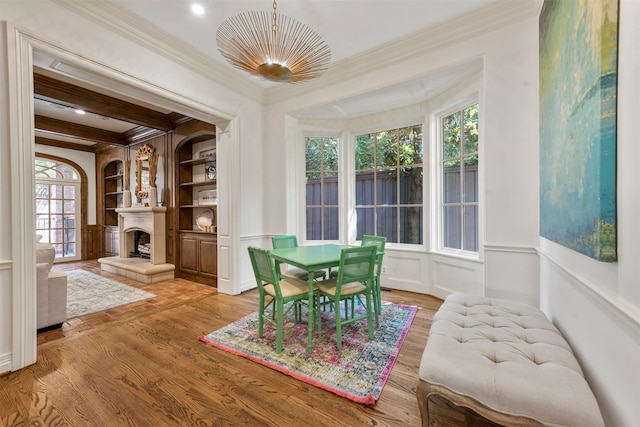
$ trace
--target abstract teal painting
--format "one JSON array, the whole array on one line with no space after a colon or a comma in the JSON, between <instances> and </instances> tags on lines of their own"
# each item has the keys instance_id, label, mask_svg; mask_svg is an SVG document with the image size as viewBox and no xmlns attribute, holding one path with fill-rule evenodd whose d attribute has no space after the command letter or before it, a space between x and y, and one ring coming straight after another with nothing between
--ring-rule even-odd
<instances>
[{"instance_id":1,"label":"abstract teal painting","mask_svg":"<svg viewBox=\"0 0 640 427\"><path fill-rule=\"evenodd\" d=\"M540 233L543 237L600 261L613 262L617 260L616 243L616 125L618 0L545 0L540 16Z\"/></svg>"}]
</instances>

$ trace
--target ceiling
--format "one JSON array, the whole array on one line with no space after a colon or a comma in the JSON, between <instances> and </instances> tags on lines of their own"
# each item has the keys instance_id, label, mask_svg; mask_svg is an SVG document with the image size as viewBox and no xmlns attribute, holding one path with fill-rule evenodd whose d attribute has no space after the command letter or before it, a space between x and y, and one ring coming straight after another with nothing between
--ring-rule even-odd
<instances>
[{"instance_id":1,"label":"ceiling","mask_svg":"<svg viewBox=\"0 0 640 427\"><path fill-rule=\"evenodd\" d=\"M316 30L332 50L332 64L354 57L388 43L491 4L497 0L279 0L277 12L289 16ZM161 127L140 118L136 120L102 109L97 102L89 108L81 103L88 99L106 95L104 105L116 99L142 109L139 114L154 116L153 120L166 121L170 127L184 117L115 93L107 93L98 86L92 87L85 82L74 81L56 71L56 59L36 53L34 60L37 72L46 78L61 79L61 84L78 86L94 91L92 97L82 96L77 103L70 99L58 100L54 94L39 95L37 84L35 105L37 136L42 143L92 151L105 145L105 141L92 139L91 132L64 132L62 124L67 123L70 130L83 126L105 132L104 136L119 134L119 144L126 145L136 142L137 137ZM215 32L220 23L229 17L251 10L272 11L272 1L231 0L113 0L122 14L134 14L148 22L143 25L151 25L190 45L239 76L265 88L274 85L233 68L218 52L215 43ZM350 98L338 100L330 105L322 105L299 112L299 117L314 119L343 119L424 101L464 78L479 72L482 65L479 60L417 79ZM191 11L192 3L199 3L206 11L201 17ZM81 116L75 113L76 106L91 112ZM61 92L76 93L73 89ZM131 111L127 108L115 111ZM37 126L43 123L49 126Z\"/></svg>"}]
</instances>

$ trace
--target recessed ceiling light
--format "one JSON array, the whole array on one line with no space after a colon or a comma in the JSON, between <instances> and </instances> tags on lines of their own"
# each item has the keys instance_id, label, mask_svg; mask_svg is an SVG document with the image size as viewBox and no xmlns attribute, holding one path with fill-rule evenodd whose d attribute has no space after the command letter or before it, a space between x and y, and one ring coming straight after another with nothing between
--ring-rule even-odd
<instances>
[{"instance_id":1,"label":"recessed ceiling light","mask_svg":"<svg viewBox=\"0 0 640 427\"><path fill-rule=\"evenodd\" d=\"M75 112L76 114L83 115L87 113L85 111L80 109L76 109Z\"/></svg>"},{"instance_id":2,"label":"recessed ceiling light","mask_svg":"<svg viewBox=\"0 0 640 427\"><path fill-rule=\"evenodd\" d=\"M203 15L205 12L205 10L203 6L199 4L195 3L191 5L191 8L192 12L197 15Z\"/></svg>"}]
</instances>

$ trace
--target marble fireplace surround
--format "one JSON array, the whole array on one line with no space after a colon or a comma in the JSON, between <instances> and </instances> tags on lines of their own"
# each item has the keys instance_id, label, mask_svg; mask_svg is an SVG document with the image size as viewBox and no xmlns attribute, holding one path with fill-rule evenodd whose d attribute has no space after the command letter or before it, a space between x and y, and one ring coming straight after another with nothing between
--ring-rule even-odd
<instances>
[{"instance_id":1,"label":"marble fireplace surround","mask_svg":"<svg viewBox=\"0 0 640 427\"><path fill-rule=\"evenodd\" d=\"M116 209L118 216L119 238L119 256L98 259L102 270L114 273L144 283L153 283L174 278L174 265L166 263L166 207L140 207L120 208ZM134 251L134 234L135 230L141 230L150 234L151 253L149 259L134 257L129 257L129 253Z\"/></svg>"}]
</instances>

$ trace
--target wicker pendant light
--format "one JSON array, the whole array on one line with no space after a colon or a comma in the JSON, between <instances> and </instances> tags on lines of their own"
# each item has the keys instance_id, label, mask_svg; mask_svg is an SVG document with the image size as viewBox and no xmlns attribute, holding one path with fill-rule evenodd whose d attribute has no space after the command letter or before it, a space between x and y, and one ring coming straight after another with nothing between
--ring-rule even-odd
<instances>
[{"instance_id":1,"label":"wicker pendant light","mask_svg":"<svg viewBox=\"0 0 640 427\"><path fill-rule=\"evenodd\" d=\"M329 47L317 33L305 25L291 18L277 14L277 4L274 0L272 13L264 11L251 11L234 16L224 21L217 30L216 39L219 52L235 67L273 82L282 82L297 83L317 77L324 73L329 66L331 55Z\"/></svg>"}]
</instances>

